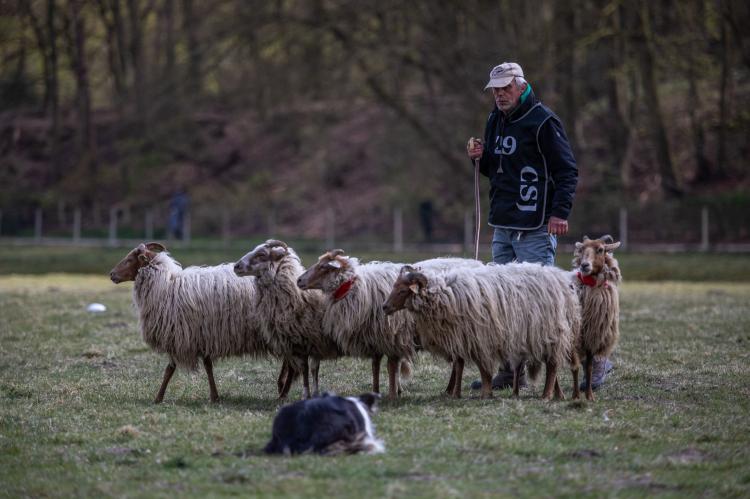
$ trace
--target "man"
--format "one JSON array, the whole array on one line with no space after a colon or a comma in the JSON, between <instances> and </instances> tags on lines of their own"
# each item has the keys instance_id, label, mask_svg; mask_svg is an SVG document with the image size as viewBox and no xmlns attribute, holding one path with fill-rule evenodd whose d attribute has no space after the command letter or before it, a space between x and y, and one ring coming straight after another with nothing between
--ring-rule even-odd
<instances>
[{"instance_id":1,"label":"man","mask_svg":"<svg viewBox=\"0 0 750 499\"><path fill-rule=\"evenodd\" d=\"M479 159L480 172L490 179L490 203L489 224L494 227L492 246L493 261L499 265L515 261L554 265L558 236L568 233L568 222L577 183L578 171L571 148L559 118L536 98L519 64L512 62L505 62L493 68L485 89L492 88L495 106L488 118L483 143L470 141L467 151L470 160ZM513 371L506 365L493 380L493 388L504 388L512 385ZM592 380L592 389L603 383L605 372L603 360L597 371L601 376ZM519 381L522 387L525 383L525 373Z\"/></svg>"}]
</instances>

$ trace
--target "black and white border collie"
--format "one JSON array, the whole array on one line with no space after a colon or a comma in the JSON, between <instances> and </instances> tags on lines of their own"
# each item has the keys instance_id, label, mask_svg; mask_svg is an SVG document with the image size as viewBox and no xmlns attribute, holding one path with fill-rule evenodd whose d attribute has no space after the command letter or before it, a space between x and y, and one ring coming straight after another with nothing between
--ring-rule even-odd
<instances>
[{"instance_id":1,"label":"black and white border collie","mask_svg":"<svg viewBox=\"0 0 750 499\"><path fill-rule=\"evenodd\" d=\"M375 454L384 452L384 443L375 437L370 415L376 411L376 403L380 396L376 393L369 393L356 397L341 397L331 393L325 393L320 397L296 402L282 407L274 419L271 439L264 449L267 454L285 454L316 453L326 455L362 453Z\"/></svg>"}]
</instances>

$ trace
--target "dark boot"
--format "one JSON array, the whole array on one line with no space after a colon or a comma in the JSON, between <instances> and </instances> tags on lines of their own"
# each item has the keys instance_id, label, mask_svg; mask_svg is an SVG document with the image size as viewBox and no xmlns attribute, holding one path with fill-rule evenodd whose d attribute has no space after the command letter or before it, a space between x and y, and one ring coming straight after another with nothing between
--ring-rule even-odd
<instances>
[{"instance_id":1,"label":"dark boot","mask_svg":"<svg viewBox=\"0 0 750 499\"><path fill-rule=\"evenodd\" d=\"M613 370L613 366L608 358L595 357L593 362L592 383L592 390L595 391L604 384L607 374ZM585 391L587 387L585 379L580 385L580 390Z\"/></svg>"},{"instance_id":2,"label":"dark boot","mask_svg":"<svg viewBox=\"0 0 750 499\"><path fill-rule=\"evenodd\" d=\"M507 364L499 369L498 373L492 380L492 386L493 390L500 390L513 387L513 371ZM527 386L526 374L524 365L519 378L519 387L523 388ZM471 390L477 390L481 389L481 380L476 380L471 383Z\"/></svg>"}]
</instances>

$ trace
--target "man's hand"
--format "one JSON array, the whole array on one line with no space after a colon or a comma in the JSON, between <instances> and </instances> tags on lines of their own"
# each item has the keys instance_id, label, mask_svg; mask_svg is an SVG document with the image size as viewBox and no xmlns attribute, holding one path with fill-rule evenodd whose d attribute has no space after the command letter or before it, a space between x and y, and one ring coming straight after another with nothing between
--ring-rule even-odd
<instances>
[{"instance_id":1,"label":"man's hand","mask_svg":"<svg viewBox=\"0 0 750 499\"><path fill-rule=\"evenodd\" d=\"M548 233L556 235L565 235L568 231L568 221L564 220L557 217L551 216L549 220L548 227Z\"/></svg>"},{"instance_id":2,"label":"man's hand","mask_svg":"<svg viewBox=\"0 0 750 499\"><path fill-rule=\"evenodd\" d=\"M475 160L480 159L483 153L483 145L481 139L476 139L473 137L468 140L467 146L467 154L471 160Z\"/></svg>"}]
</instances>

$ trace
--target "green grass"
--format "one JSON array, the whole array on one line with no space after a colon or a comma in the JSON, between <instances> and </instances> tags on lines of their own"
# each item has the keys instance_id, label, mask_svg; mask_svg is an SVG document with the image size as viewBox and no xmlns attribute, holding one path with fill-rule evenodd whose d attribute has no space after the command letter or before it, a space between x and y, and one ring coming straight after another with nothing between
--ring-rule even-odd
<instances>
[{"instance_id":1,"label":"green grass","mask_svg":"<svg viewBox=\"0 0 750 499\"><path fill-rule=\"evenodd\" d=\"M636 281L714 281L750 282L750 254L685 253L681 254L639 254L618 252L617 256L626 279ZM87 248L26 246L22 247L0 246L0 275L15 274L79 273L107 275L109 271L132 248ZM193 248L185 249L177 247L172 250L172 255L184 265L213 265L223 262L236 261L261 241L234 242L231 247L224 249ZM406 262L412 262L441 255L426 253L389 253L353 252L351 256L357 256L364 262L372 259ZM322 250L316 250L314 244L306 243L299 252L304 264L309 265L316 261ZM562 251L557 256L557 265L563 268L569 268L573 255ZM491 258L489 254L482 254L481 258L486 262ZM452 256L471 257L465 253Z\"/></svg>"},{"instance_id":2,"label":"green grass","mask_svg":"<svg viewBox=\"0 0 750 499\"><path fill-rule=\"evenodd\" d=\"M257 451L266 443L277 406L275 399L276 362L234 359L218 363L215 369L221 401L210 405L205 374L178 371L161 406L151 404L167 361L147 348L139 338L128 285L115 286L97 275L0 276L0 496L222 496L226 495L370 497L519 496L640 496L651 493L672 496L747 496L750 492L750 347L750 283L645 283L628 280L622 288L622 339L615 358L616 369L596 402L540 402L540 385L524 391L520 400L511 400L506 390L487 402L470 394L459 402L440 395L448 377L448 365L422 354L402 401L384 402L374 421L388 452L378 456L270 458ZM323 387L344 394L355 394L369 389L369 362L345 359L321 366ZM86 303L103 302L109 310L100 316L85 313ZM473 367L466 372L465 384L478 375ZM562 383L569 395L570 376L564 372ZM294 387L292 397L300 396L299 386Z\"/></svg>"}]
</instances>

